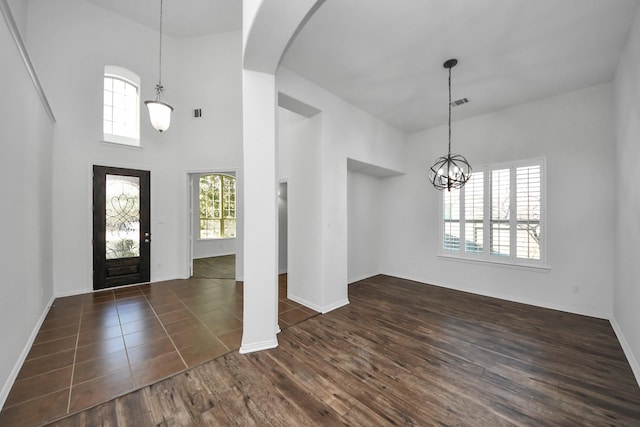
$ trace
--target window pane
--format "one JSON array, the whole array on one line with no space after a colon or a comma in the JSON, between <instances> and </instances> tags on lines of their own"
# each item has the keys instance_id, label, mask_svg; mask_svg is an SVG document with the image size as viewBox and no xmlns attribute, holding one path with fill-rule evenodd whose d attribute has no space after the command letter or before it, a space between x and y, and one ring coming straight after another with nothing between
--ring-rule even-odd
<instances>
[{"instance_id":1,"label":"window pane","mask_svg":"<svg viewBox=\"0 0 640 427\"><path fill-rule=\"evenodd\" d=\"M200 238L205 239L220 238L220 220L214 220L200 219Z\"/></svg>"},{"instance_id":2,"label":"window pane","mask_svg":"<svg viewBox=\"0 0 640 427\"><path fill-rule=\"evenodd\" d=\"M516 245L517 249L516 253L518 258L532 259L540 259L540 222L541 200L541 169L539 165L534 166L516 168L516 175L517 239Z\"/></svg>"},{"instance_id":3,"label":"window pane","mask_svg":"<svg viewBox=\"0 0 640 427\"><path fill-rule=\"evenodd\" d=\"M236 236L236 223L235 219L236 209L235 201L236 187L236 179L232 176L217 174L201 175L199 182L200 228L200 238L232 238Z\"/></svg>"},{"instance_id":4,"label":"window pane","mask_svg":"<svg viewBox=\"0 0 640 427\"><path fill-rule=\"evenodd\" d=\"M483 229L483 212L484 204L483 200L484 186L484 176L483 172L473 173L471 177L464 187L465 201L464 218L465 216L465 251L473 253L481 253L483 249L484 230Z\"/></svg>"},{"instance_id":5,"label":"window pane","mask_svg":"<svg viewBox=\"0 0 640 427\"><path fill-rule=\"evenodd\" d=\"M224 194L223 207L223 214L224 218L235 218L235 178L230 176L223 176L223 190Z\"/></svg>"},{"instance_id":6,"label":"window pane","mask_svg":"<svg viewBox=\"0 0 640 427\"><path fill-rule=\"evenodd\" d=\"M122 94L115 92L113 94L113 102L114 108L122 109L124 102L124 97Z\"/></svg>"},{"instance_id":7,"label":"window pane","mask_svg":"<svg viewBox=\"0 0 640 427\"><path fill-rule=\"evenodd\" d=\"M444 219L443 242L443 246L445 250L456 251L460 250L460 190L456 189L443 192L443 215Z\"/></svg>"},{"instance_id":8,"label":"window pane","mask_svg":"<svg viewBox=\"0 0 640 427\"><path fill-rule=\"evenodd\" d=\"M228 238L232 238L236 237L236 220L234 219L225 219L224 222L224 236L222 237Z\"/></svg>"},{"instance_id":9,"label":"window pane","mask_svg":"<svg viewBox=\"0 0 640 427\"><path fill-rule=\"evenodd\" d=\"M113 121L112 125L103 128L103 132L107 134L129 138L135 140L139 139L138 101L139 102L138 90L137 86L118 78L110 77L104 77L104 98L103 121Z\"/></svg>"},{"instance_id":10,"label":"window pane","mask_svg":"<svg viewBox=\"0 0 640 427\"><path fill-rule=\"evenodd\" d=\"M199 202L200 218L204 220L205 219L212 219L213 217L212 211L213 209L212 175L208 175L206 176L201 176L199 180Z\"/></svg>"},{"instance_id":11,"label":"window pane","mask_svg":"<svg viewBox=\"0 0 640 427\"><path fill-rule=\"evenodd\" d=\"M490 238L491 250L491 254L505 256L510 255L510 169L491 170L491 215L490 219L491 231Z\"/></svg>"},{"instance_id":12,"label":"window pane","mask_svg":"<svg viewBox=\"0 0 640 427\"><path fill-rule=\"evenodd\" d=\"M107 106L111 107L113 104L112 100L113 92L112 92L108 90L104 90L104 105Z\"/></svg>"},{"instance_id":13,"label":"window pane","mask_svg":"<svg viewBox=\"0 0 640 427\"><path fill-rule=\"evenodd\" d=\"M119 93L123 93L124 89L125 82L123 80L117 79L112 79L113 85L113 91Z\"/></svg>"},{"instance_id":14,"label":"window pane","mask_svg":"<svg viewBox=\"0 0 640 427\"><path fill-rule=\"evenodd\" d=\"M137 95L137 89L134 85L128 84L125 87L124 93L126 97L136 97Z\"/></svg>"}]
</instances>

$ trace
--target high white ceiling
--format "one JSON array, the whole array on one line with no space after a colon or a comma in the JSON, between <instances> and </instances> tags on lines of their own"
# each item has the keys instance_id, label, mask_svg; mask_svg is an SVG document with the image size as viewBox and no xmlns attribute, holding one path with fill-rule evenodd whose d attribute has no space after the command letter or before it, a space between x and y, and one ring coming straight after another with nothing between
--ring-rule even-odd
<instances>
[{"instance_id":1,"label":"high white ceiling","mask_svg":"<svg viewBox=\"0 0 640 427\"><path fill-rule=\"evenodd\" d=\"M182 38L200 36L209 34L241 30L242 24L242 0L163 0L163 33L175 38ZM159 25L160 0L85 0L146 26L157 30Z\"/></svg>"},{"instance_id":2,"label":"high white ceiling","mask_svg":"<svg viewBox=\"0 0 640 427\"><path fill-rule=\"evenodd\" d=\"M448 58L457 58L460 62L452 71L453 101L467 96L471 102L453 109L454 120L488 112L536 99L612 80L618 62L638 5L638 0L327 0L301 30L283 59L283 65L374 115L409 133L447 122L447 70L441 66Z\"/></svg>"},{"instance_id":3,"label":"high white ceiling","mask_svg":"<svg viewBox=\"0 0 640 427\"><path fill-rule=\"evenodd\" d=\"M326 0L301 30L283 58L283 65L361 108L409 133L447 122L447 71L441 65L448 58L457 58L460 64L452 70L453 99L469 98L469 103L453 109L454 120L468 117L604 82L611 81L640 0ZM241 29L242 0L164 0L164 31L172 37L183 38ZM155 29L158 25L159 0L86 0Z\"/></svg>"}]
</instances>

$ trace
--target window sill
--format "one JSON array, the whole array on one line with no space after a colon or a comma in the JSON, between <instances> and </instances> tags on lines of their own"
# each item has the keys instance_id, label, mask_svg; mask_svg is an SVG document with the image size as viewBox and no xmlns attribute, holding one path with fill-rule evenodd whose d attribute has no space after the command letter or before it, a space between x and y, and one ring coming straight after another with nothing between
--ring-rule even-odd
<instances>
[{"instance_id":1,"label":"window sill","mask_svg":"<svg viewBox=\"0 0 640 427\"><path fill-rule=\"evenodd\" d=\"M132 149L137 150L141 150L144 148L140 145L132 145L130 144L111 141L107 141L103 139L100 142L107 145L116 146L118 147Z\"/></svg>"},{"instance_id":2,"label":"window sill","mask_svg":"<svg viewBox=\"0 0 640 427\"><path fill-rule=\"evenodd\" d=\"M232 240L237 238L235 237L223 237L219 238L197 238L197 241L213 241L228 240Z\"/></svg>"},{"instance_id":3,"label":"window sill","mask_svg":"<svg viewBox=\"0 0 640 427\"><path fill-rule=\"evenodd\" d=\"M487 264L505 268L512 268L528 270L551 271L551 266L544 264L537 264L515 263L504 261L482 258L477 258L458 256L450 254L440 253L436 256L445 260L466 262L476 264Z\"/></svg>"}]
</instances>

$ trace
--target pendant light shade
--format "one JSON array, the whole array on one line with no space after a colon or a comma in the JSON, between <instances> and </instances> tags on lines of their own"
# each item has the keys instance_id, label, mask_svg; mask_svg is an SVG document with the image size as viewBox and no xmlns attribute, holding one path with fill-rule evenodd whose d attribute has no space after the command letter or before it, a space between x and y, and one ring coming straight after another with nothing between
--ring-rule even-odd
<instances>
[{"instance_id":1,"label":"pendant light shade","mask_svg":"<svg viewBox=\"0 0 640 427\"><path fill-rule=\"evenodd\" d=\"M163 102L159 101L159 96L157 96L155 101L145 101L149 111L150 120L153 127L158 131L162 132L168 129L170 125L171 115L172 110L173 112L173 107Z\"/></svg>"},{"instance_id":2,"label":"pendant light shade","mask_svg":"<svg viewBox=\"0 0 640 427\"><path fill-rule=\"evenodd\" d=\"M441 190L448 190L462 188L470 178L472 173L472 169L465 157L455 154L451 154L451 81L451 69L459 62L455 59L450 59L442 65L449 70L448 86L449 90L449 98L448 139L448 154L438 158L430 169L429 174L429 180L436 189Z\"/></svg>"},{"instance_id":3,"label":"pendant light shade","mask_svg":"<svg viewBox=\"0 0 640 427\"><path fill-rule=\"evenodd\" d=\"M150 120L153 127L158 131L162 132L168 129L170 125L171 113L173 111L173 107L166 103L160 100L164 93L164 88L162 84L161 74L162 64L162 34L163 0L160 0L160 24L159 31L160 35L159 44L159 81L155 88L156 92L156 95L154 100L145 101L149 111Z\"/></svg>"}]
</instances>

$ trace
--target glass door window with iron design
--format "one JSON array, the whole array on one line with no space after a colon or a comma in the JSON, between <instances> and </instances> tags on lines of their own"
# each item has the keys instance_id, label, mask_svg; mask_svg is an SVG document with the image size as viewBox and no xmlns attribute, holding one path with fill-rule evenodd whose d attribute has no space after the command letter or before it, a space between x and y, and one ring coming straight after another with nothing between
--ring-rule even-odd
<instances>
[{"instance_id":1,"label":"glass door window with iron design","mask_svg":"<svg viewBox=\"0 0 640 427\"><path fill-rule=\"evenodd\" d=\"M93 220L94 290L136 283L148 282L150 278L150 244L151 240L150 223L150 173L146 171L100 166L94 166L93 187Z\"/></svg>"}]
</instances>

